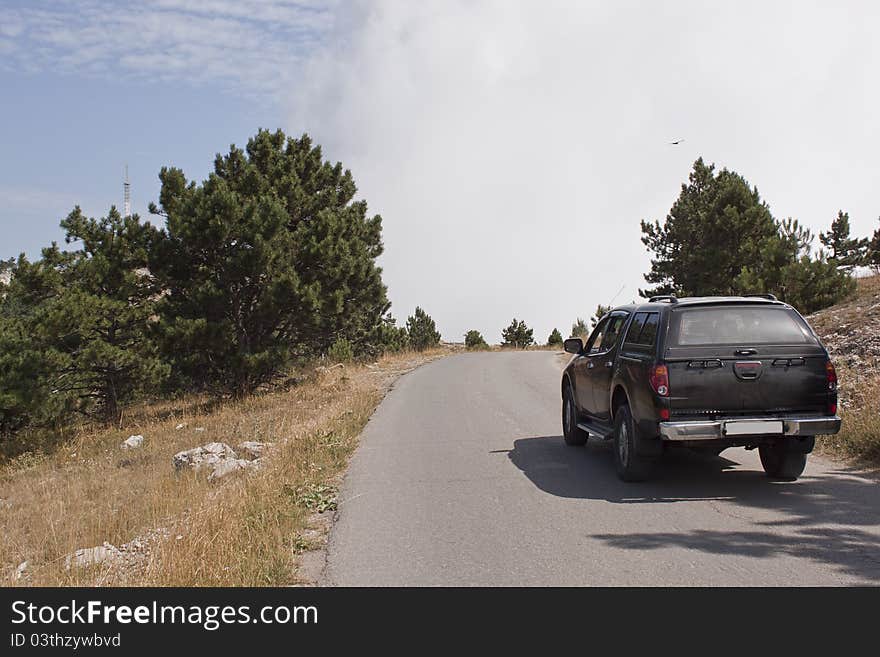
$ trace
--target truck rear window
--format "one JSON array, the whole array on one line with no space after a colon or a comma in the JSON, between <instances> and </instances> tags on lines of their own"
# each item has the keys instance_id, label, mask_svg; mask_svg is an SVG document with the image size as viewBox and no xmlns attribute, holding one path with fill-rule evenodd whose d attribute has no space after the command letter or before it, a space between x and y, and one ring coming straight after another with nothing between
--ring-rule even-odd
<instances>
[{"instance_id":1,"label":"truck rear window","mask_svg":"<svg viewBox=\"0 0 880 657\"><path fill-rule=\"evenodd\" d=\"M714 307L683 309L675 313L679 319L671 327L672 343L680 346L728 344L803 344L816 342L807 327L788 309L777 306L762 307L746 306L718 306Z\"/></svg>"}]
</instances>

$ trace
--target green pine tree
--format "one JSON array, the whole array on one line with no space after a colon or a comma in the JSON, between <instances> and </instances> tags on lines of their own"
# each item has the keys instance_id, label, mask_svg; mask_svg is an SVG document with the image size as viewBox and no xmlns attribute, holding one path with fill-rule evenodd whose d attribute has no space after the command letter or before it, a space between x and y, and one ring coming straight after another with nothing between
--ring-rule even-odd
<instances>
[{"instance_id":1,"label":"green pine tree","mask_svg":"<svg viewBox=\"0 0 880 657\"><path fill-rule=\"evenodd\" d=\"M42 259L32 264L20 257L4 303L5 339L21 345L19 356L4 359L0 375L5 396L15 398L18 409L30 405L29 418L45 423L56 422L73 411L97 416L106 421L118 421L124 404L140 393L156 389L168 372L168 366L159 356L149 335L158 289L146 266L152 229L136 216L123 217L112 207L107 217L98 220L85 217L78 206L62 223L68 243L79 247L71 251L61 251L55 244L43 250ZM26 354L27 363L22 362L22 354Z\"/></svg>"},{"instance_id":2,"label":"green pine tree","mask_svg":"<svg viewBox=\"0 0 880 657\"><path fill-rule=\"evenodd\" d=\"M413 350L421 351L438 345L441 337L440 333L436 329L435 321L421 308L417 306L413 316L408 317L406 328L409 339L409 345Z\"/></svg>"},{"instance_id":3,"label":"green pine tree","mask_svg":"<svg viewBox=\"0 0 880 657\"><path fill-rule=\"evenodd\" d=\"M596 311L590 320L592 329L599 323L599 322L607 313L611 311L611 306L606 306L598 303Z\"/></svg>"},{"instance_id":4,"label":"green pine tree","mask_svg":"<svg viewBox=\"0 0 880 657\"><path fill-rule=\"evenodd\" d=\"M561 333L555 327L548 338L548 346L557 346L563 344L563 339Z\"/></svg>"},{"instance_id":5,"label":"green pine tree","mask_svg":"<svg viewBox=\"0 0 880 657\"><path fill-rule=\"evenodd\" d=\"M468 350L481 350L489 347L484 338L478 330L469 330L465 335L465 345Z\"/></svg>"},{"instance_id":6,"label":"green pine tree","mask_svg":"<svg viewBox=\"0 0 880 657\"><path fill-rule=\"evenodd\" d=\"M840 210L837 217L833 222L829 233L819 233L819 241L831 251L827 259L840 268L850 271L855 267L865 263L870 241L866 238L850 238L850 224L848 214Z\"/></svg>"},{"instance_id":7,"label":"green pine tree","mask_svg":"<svg viewBox=\"0 0 880 657\"><path fill-rule=\"evenodd\" d=\"M866 264L878 271L880 271L880 228L877 228L869 242L866 255Z\"/></svg>"},{"instance_id":8,"label":"green pine tree","mask_svg":"<svg viewBox=\"0 0 880 657\"><path fill-rule=\"evenodd\" d=\"M853 279L822 258L814 259L809 255L813 235L795 220L776 221L766 204L741 175L724 169L716 174L714 165L706 165L699 158L664 223L642 221L643 242L652 254L651 269L644 277L655 288L639 291L642 296L673 293L682 296L736 295L769 291L784 300L799 304L800 309L818 309L844 297L853 289ZM804 281L813 281L813 288L803 288Z\"/></svg>"},{"instance_id":9,"label":"green pine tree","mask_svg":"<svg viewBox=\"0 0 880 657\"><path fill-rule=\"evenodd\" d=\"M400 327L396 326L396 320L389 312L376 326L373 334L365 346L366 355L373 356L377 356L383 353L393 353L402 351L409 348L409 336L406 327Z\"/></svg>"},{"instance_id":10,"label":"green pine tree","mask_svg":"<svg viewBox=\"0 0 880 657\"><path fill-rule=\"evenodd\" d=\"M289 138L282 132L260 130L243 150L231 145L228 154L216 157L213 173L201 185L188 181L180 169L162 168L160 204L150 209L166 218L167 228L158 235L149 267L167 292L160 305L160 332L165 351L182 377L180 384L226 389L241 396L275 377L294 358L322 354L336 341L345 337L357 353L370 346L389 304L376 260L382 252L381 216L368 216L366 201L354 200L357 188L349 171L323 160L320 147L314 146L309 137Z\"/></svg>"},{"instance_id":11,"label":"green pine tree","mask_svg":"<svg viewBox=\"0 0 880 657\"><path fill-rule=\"evenodd\" d=\"M518 320L514 318L509 326L502 330L502 346L512 347L522 349L534 344L533 329L529 328L523 320Z\"/></svg>"},{"instance_id":12,"label":"green pine tree","mask_svg":"<svg viewBox=\"0 0 880 657\"><path fill-rule=\"evenodd\" d=\"M573 325L572 325L570 337L577 337L586 338L591 332L586 323L582 318L578 317Z\"/></svg>"}]
</instances>

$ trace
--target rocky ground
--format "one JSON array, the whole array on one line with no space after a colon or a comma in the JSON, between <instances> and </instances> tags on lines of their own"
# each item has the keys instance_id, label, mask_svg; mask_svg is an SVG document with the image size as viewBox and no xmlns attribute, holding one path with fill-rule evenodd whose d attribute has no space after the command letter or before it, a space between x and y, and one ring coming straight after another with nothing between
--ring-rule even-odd
<instances>
[{"instance_id":1,"label":"rocky ground","mask_svg":"<svg viewBox=\"0 0 880 657\"><path fill-rule=\"evenodd\" d=\"M807 318L834 357L849 367L866 366L875 370L880 364L880 275L859 280L859 288L856 295L845 302L812 314Z\"/></svg>"},{"instance_id":2,"label":"rocky ground","mask_svg":"<svg viewBox=\"0 0 880 657\"><path fill-rule=\"evenodd\" d=\"M853 394L865 384L874 384L880 377L880 275L859 279L857 293L844 302L808 316L808 320L829 351L836 366L841 372L841 401L845 406L851 403Z\"/></svg>"}]
</instances>

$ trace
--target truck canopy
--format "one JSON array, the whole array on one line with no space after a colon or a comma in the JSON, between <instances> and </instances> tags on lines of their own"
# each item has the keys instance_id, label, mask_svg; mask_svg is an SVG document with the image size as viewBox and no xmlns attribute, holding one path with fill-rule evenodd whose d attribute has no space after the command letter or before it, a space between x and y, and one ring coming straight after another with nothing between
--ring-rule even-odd
<instances>
[{"instance_id":1,"label":"truck canopy","mask_svg":"<svg viewBox=\"0 0 880 657\"><path fill-rule=\"evenodd\" d=\"M793 309L783 304L762 303L758 304L732 303L717 305L694 305L675 308L670 312L663 357L669 369L671 411L674 416L701 416L716 414L825 413L828 397L826 370L827 354L805 320Z\"/></svg>"}]
</instances>

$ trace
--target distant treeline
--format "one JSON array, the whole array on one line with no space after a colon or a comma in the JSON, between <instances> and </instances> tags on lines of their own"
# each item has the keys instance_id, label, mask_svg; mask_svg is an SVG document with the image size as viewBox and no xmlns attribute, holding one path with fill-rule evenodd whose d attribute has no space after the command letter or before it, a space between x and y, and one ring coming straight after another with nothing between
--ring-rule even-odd
<instances>
[{"instance_id":1,"label":"distant treeline","mask_svg":"<svg viewBox=\"0 0 880 657\"><path fill-rule=\"evenodd\" d=\"M322 159L321 149L306 136L296 139L261 129L243 150L232 145L226 155L216 155L213 172L202 184L188 180L179 168L162 168L159 205L150 204L150 212L164 218L164 227L154 226L135 215L124 218L114 207L101 219L86 218L77 206L61 223L68 246L64 251L53 242L34 263L23 257L2 263L12 278L0 288L0 440L27 426L58 427L77 414L117 421L125 404L135 399L197 391L242 396L274 381L294 364L330 353L342 358L379 356L382 352L436 346L440 338L432 319L419 307L404 327L395 326L377 258L383 252L380 215L368 215L366 201L355 200L356 188L351 172Z\"/></svg>"}]
</instances>

